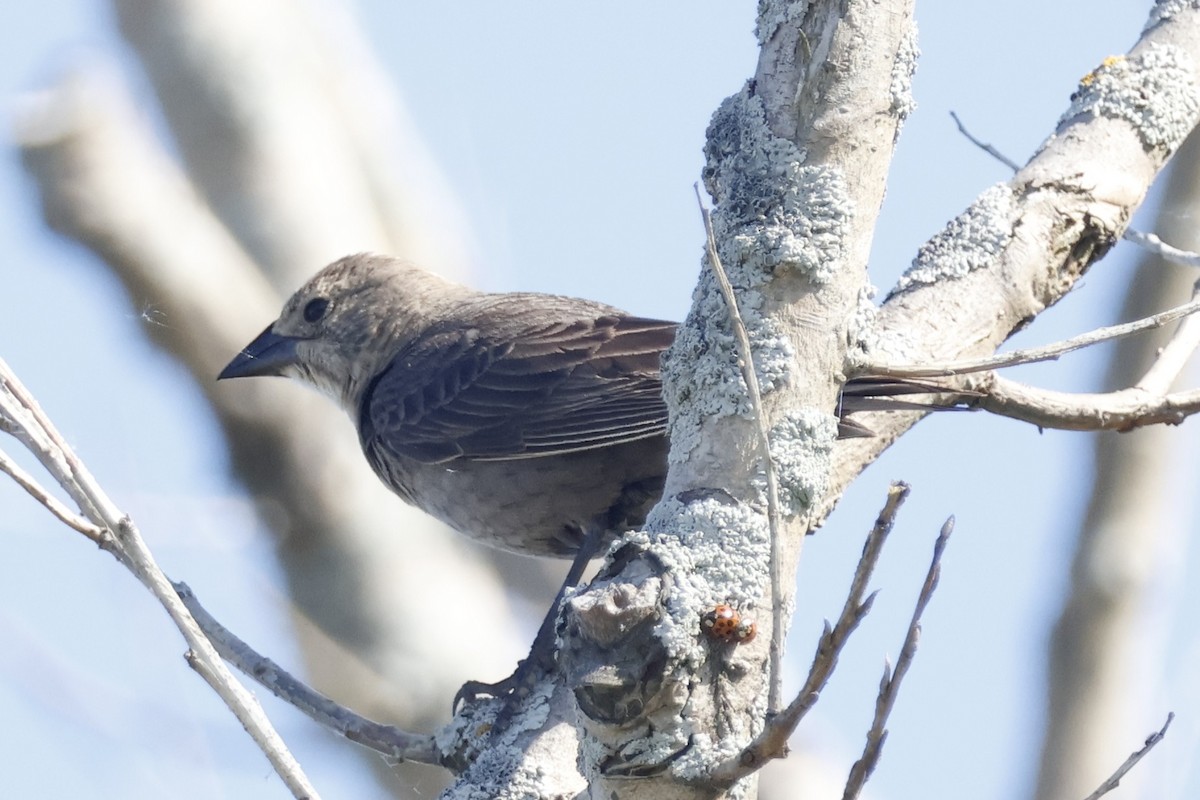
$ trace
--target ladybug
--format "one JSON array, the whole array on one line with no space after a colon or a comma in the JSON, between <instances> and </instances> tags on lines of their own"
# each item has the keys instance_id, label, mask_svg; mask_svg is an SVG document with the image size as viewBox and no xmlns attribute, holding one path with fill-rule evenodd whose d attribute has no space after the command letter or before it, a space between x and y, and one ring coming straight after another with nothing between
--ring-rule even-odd
<instances>
[{"instance_id":1,"label":"ladybug","mask_svg":"<svg viewBox=\"0 0 1200 800\"><path fill-rule=\"evenodd\" d=\"M741 620L737 626L733 634L733 638L737 643L742 644L747 643L753 640L757 634L757 626L753 621L745 620Z\"/></svg>"},{"instance_id":2,"label":"ladybug","mask_svg":"<svg viewBox=\"0 0 1200 800\"><path fill-rule=\"evenodd\" d=\"M738 643L745 643L751 641L756 635L757 631L755 623L749 620L742 619L739 613L731 605L723 603L717 605L702 616L701 625L704 631L712 638L719 641Z\"/></svg>"},{"instance_id":3,"label":"ladybug","mask_svg":"<svg viewBox=\"0 0 1200 800\"><path fill-rule=\"evenodd\" d=\"M740 616L734 608L727 604L719 604L702 616L701 624L706 633L713 638L724 641L731 640L741 621Z\"/></svg>"}]
</instances>

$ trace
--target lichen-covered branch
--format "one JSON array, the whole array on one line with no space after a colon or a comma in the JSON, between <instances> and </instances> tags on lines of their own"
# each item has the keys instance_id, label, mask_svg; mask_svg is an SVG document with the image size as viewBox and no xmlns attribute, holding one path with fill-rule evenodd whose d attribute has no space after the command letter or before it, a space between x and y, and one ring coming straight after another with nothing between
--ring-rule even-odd
<instances>
[{"instance_id":1,"label":"lichen-covered branch","mask_svg":"<svg viewBox=\"0 0 1200 800\"><path fill-rule=\"evenodd\" d=\"M912 68L913 32L909 2L788 4L761 3L757 30L762 48L754 80L720 106L708 130L704 184L714 202L713 225L720 258L737 297L762 395L784 522L779 561L782 576L793 574L809 508L824 494L828 460L838 428L832 410L849 348L859 335L867 253L895 138L907 107L905 81ZM663 500L651 514L644 531L626 538L599 579L568 603L566 655L582 713L585 775L595 796L628 795L631 777L646 796L685 797L716 791L713 770L740 752L761 729L766 713L768 636L740 639L703 634L702 617L729 607L745 626L773 614L768 567L770 547L765 476L748 443L757 436L727 306L708 263L686 319L664 361L664 393L671 412L670 468ZM723 789L735 796L753 792L752 776ZM644 625L638 638L610 633L629 629ZM789 589L777 603L790 619ZM648 604L636 613L627 600Z\"/></svg>"},{"instance_id":2,"label":"lichen-covered branch","mask_svg":"<svg viewBox=\"0 0 1200 800\"><path fill-rule=\"evenodd\" d=\"M1200 117L1200 9L1190 2L1158 2L1138 42L1126 55L1108 60L1084 80L1053 134L1011 180L985 190L969 208L921 249L911 268L880 308L873 360L907 364L944 361L990 354L1002 341L1064 295L1118 239L1157 174ZM831 490L821 509L827 514L841 489L916 419L875 415L866 421L879 434L876 438L842 442L835 453Z\"/></svg>"},{"instance_id":3,"label":"lichen-covered branch","mask_svg":"<svg viewBox=\"0 0 1200 800\"><path fill-rule=\"evenodd\" d=\"M893 528L897 515L910 490L906 484L896 483L890 488L887 501L866 540L839 618L833 626L826 623L804 685L790 704L779 713L768 719L763 730L743 751L712 771L712 780L725 786L760 769L768 760L782 758L788 754L787 741L803 718L814 706L837 665L841 653L851 636L873 607L876 594L866 592L884 545Z\"/></svg>"}]
</instances>

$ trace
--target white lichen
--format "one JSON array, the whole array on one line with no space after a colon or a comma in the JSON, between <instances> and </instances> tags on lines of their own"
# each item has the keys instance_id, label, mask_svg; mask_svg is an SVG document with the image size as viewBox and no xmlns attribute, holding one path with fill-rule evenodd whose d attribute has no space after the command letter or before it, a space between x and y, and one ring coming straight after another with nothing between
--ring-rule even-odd
<instances>
[{"instance_id":1,"label":"white lichen","mask_svg":"<svg viewBox=\"0 0 1200 800\"><path fill-rule=\"evenodd\" d=\"M449 724L435 733L435 742L441 752L466 752L470 765L441 797L445 800L514 800L520 798L543 796L544 777L540 767L530 762L518 739L527 732L539 730L547 720L555 682L547 675L533 686L529 696L522 701L521 710L503 730L494 731L494 722L503 700L467 704Z\"/></svg>"},{"instance_id":2,"label":"white lichen","mask_svg":"<svg viewBox=\"0 0 1200 800\"><path fill-rule=\"evenodd\" d=\"M1002 183L988 188L967 209L921 247L912 265L899 280L891 295L895 295L916 287L933 284L943 280L961 278L990 264L1008 245L1012 236L1014 198L1010 186Z\"/></svg>"},{"instance_id":3,"label":"white lichen","mask_svg":"<svg viewBox=\"0 0 1200 800\"><path fill-rule=\"evenodd\" d=\"M670 416L670 462L679 463L686 459L700 443L703 420L735 414L748 418L751 411L747 390L740 366L740 354L731 329L728 308L707 262L696 288L689 315L678 329L674 343L664 354L662 363L663 393ZM762 393L766 394L790 384L795 367L796 355L791 342L777 323L761 316L762 294L756 291L735 286L739 291L739 308L750 339L752 358Z\"/></svg>"},{"instance_id":4,"label":"white lichen","mask_svg":"<svg viewBox=\"0 0 1200 800\"><path fill-rule=\"evenodd\" d=\"M754 33L760 46L764 45L781 26L787 26L806 12L810 4L809 0L759 0Z\"/></svg>"},{"instance_id":5,"label":"white lichen","mask_svg":"<svg viewBox=\"0 0 1200 800\"><path fill-rule=\"evenodd\" d=\"M1152 9L1142 33L1147 32L1156 25L1172 18L1179 13L1200 8L1200 0L1158 0Z\"/></svg>"},{"instance_id":6,"label":"white lichen","mask_svg":"<svg viewBox=\"0 0 1200 800\"><path fill-rule=\"evenodd\" d=\"M900 43L892 69L890 88L893 109L902 123L917 107L912 88L912 83L920 54L918 43L918 30L915 22L910 22L909 28ZM896 127L896 136L899 136L900 126Z\"/></svg>"},{"instance_id":7,"label":"white lichen","mask_svg":"<svg viewBox=\"0 0 1200 800\"><path fill-rule=\"evenodd\" d=\"M829 462L838 431L838 421L836 416L812 410L802 410L786 414L769 432L772 460L776 474L781 512L789 517L804 513L822 498L829 489ZM767 481L764 473L754 479L754 486L760 490L762 499L765 504Z\"/></svg>"},{"instance_id":8,"label":"white lichen","mask_svg":"<svg viewBox=\"0 0 1200 800\"><path fill-rule=\"evenodd\" d=\"M665 499L654 508L642 531L628 536L626 540L653 547L656 558L661 561L672 578L666 612L657 624L655 636L664 645L669 658L694 666L706 659L708 650L698 637L701 615L719 603L729 603L744 613L753 615L755 606L765 594L769 553L769 531L764 513L745 504L713 493L683 502L677 498Z\"/></svg>"},{"instance_id":9,"label":"white lichen","mask_svg":"<svg viewBox=\"0 0 1200 800\"><path fill-rule=\"evenodd\" d=\"M750 286L761 285L778 269L798 270L816 284L828 283L845 256L853 205L841 174L828 166L805 166L804 155L793 142L774 135L768 126L763 102L746 88L725 100L714 115L706 136L704 182L716 205L713 220L722 262L736 286L734 275L741 270L747 273L740 281Z\"/></svg>"},{"instance_id":10,"label":"white lichen","mask_svg":"<svg viewBox=\"0 0 1200 800\"><path fill-rule=\"evenodd\" d=\"M686 500L666 498L654 508L642 531L627 534L624 541L650 548L671 579L669 590L664 593L665 607L652 635L662 645L671 664L668 670L681 676L693 674L714 657L714 643L702 634L701 619L705 612L724 602L731 605L745 618L769 627L771 610L756 606L766 594L769 557L769 529L763 512L714 490ZM758 726L765 715L765 685L748 717L738 713L719 742L712 741L690 723L689 705L704 699L693 694L686 680L680 680L674 699L680 724L665 724L622 742L618 754L602 743L592 743L593 755L614 756L623 764L670 764L672 773L687 781L701 778L716 763L737 754L757 731L741 725ZM742 657L727 651L721 658ZM672 705L660 698L658 706Z\"/></svg>"},{"instance_id":11,"label":"white lichen","mask_svg":"<svg viewBox=\"0 0 1200 800\"><path fill-rule=\"evenodd\" d=\"M1082 80L1060 124L1082 114L1125 120L1132 125L1147 150L1162 153L1172 152L1195 125L1200 104L1193 76L1194 66L1191 57L1180 48L1169 46L1153 46L1132 57L1120 56L1110 58Z\"/></svg>"},{"instance_id":12,"label":"white lichen","mask_svg":"<svg viewBox=\"0 0 1200 800\"><path fill-rule=\"evenodd\" d=\"M860 287L852 310L848 327L848 337L852 345L847 354L850 366L860 366L865 359L866 355L877 349L879 341L877 322L879 310L874 301L877 290L875 286L868 283Z\"/></svg>"}]
</instances>

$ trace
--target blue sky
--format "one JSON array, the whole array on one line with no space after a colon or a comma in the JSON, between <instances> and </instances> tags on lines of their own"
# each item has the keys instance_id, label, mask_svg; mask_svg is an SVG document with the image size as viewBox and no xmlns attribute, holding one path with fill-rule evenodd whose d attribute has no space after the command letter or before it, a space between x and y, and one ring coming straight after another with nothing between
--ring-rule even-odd
<instances>
[{"instance_id":1,"label":"blue sky","mask_svg":"<svg viewBox=\"0 0 1200 800\"><path fill-rule=\"evenodd\" d=\"M704 242L691 187L699 175L704 129L712 112L754 69L753 4L726 1L590 4L364 2L359 5L365 29L471 222L478 286L584 295L652 317L680 318L686 311ZM858 753L885 653L895 655L938 527L949 513L959 518L940 591L927 614L921 651L893 717L884 759L871 787L881 797L980 798L1018 797L1029 789L1041 724L1045 642L1064 584L1071 537L1089 485L1089 438L976 415L944 415L921 424L854 485L836 515L805 551L792 651L807 657L824 617L836 615L862 539L894 477L914 487L879 574L880 600L802 735L843 773ZM228 470L218 430L190 378L142 339L138 319L154 300L127 297L90 254L48 232L11 146L0 164L0 220L6 312L0 316L0 355L20 374L120 505L133 514L171 575L191 582L217 615L282 663L300 663L287 636L287 600L266 539ZM0 480L0 541L7 545L0 567L0 759L11 796L285 797L286 792L219 703L182 662L182 645L154 601L121 569ZM876 285L888 287L924 241L989 185L1006 177L1006 169L961 139L948 115L954 109L976 134L1022 162L1053 128L1080 76L1135 41L1148 5L1121 0L1058 0L919 4L921 62L914 86L918 107L901 138L870 267ZM76 64L131 65L103 4L92 0L9 3L0 13L0 88L9 103ZM1199 602L1184 576L1195 573L1195 554L1174 553L1153 621L1172 637L1161 671L1166 683L1127 735L1131 751L1171 708L1181 715L1167 743L1139 768L1165 796L1196 796L1200 777L1190 771L1200 701L1186 690L1198 627L1178 612ZM1017 341L1042 343L1112 321L1132 260L1123 244ZM276 702L267 707L327 797L372 796L371 784L344 747ZM1024 378L1058 388L1092 389L1102 351L1027 370ZM1179 530L1194 530L1192 501L1183 495L1164 515ZM798 687L803 669L797 660L788 681Z\"/></svg>"}]
</instances>

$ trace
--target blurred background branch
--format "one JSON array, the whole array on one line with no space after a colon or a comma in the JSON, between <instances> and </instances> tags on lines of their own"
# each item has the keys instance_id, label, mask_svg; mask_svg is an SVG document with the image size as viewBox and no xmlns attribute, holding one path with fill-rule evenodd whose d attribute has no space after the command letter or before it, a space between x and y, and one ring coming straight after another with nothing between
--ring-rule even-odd
<instances>
[{"instance_id":1,"label":"blurred background branch","mask_svg":"<svg viewBox=\"0 0 1200 800\"><path fill-rule=\"evenodd\" d=\"M1040 800L1086 795L1108 775L1128 749L1129 734L1145 727L1174 706L1163 685L1168 642L1166 620L1155 623L1155 611L1169 596L1163 583L1180 579L1170 565L1186 547L1187 529L1170 519L1183 487L1194 486L1198 476L1189 440L1170 427L1159 426L1126 432L1093 434L1092 494L1076 531L1069 590L1051 634L1046 719L1036 797ZM1152 226L1164 240L1189 251L1200 247L1200 236L1193 221L1200 210L1200 138L1194 133L1176 154L1165 177L1165 190ZM1147 254L1130 279L1120 318L1131 319L1185 301L1192 292L1196 271ZM1106 389L1120 389L1137 382L1181 323L1118 341L1112 351L1104 380ZM1139 788L1155 784L1151 770L1136 770L1126 777L1124 790L1137 797Z\"/></svg>"},{"instance_id":2,"label":"blurred background branch","mask_svg":"<svg viewBox=\"0 0 1200 800\"><path fill-rule=\"evenodd\" d=\"M25 166L39 188L46 219L56 230L92 249L124 284L130 297L149 298L169 326L146 320L146 332L190 371L223 425L237 472L272 532L289 585L308 673L318 689L367 715L419 728L445 718L467 663L481 679L507 673L521 637L511 621L503 588L488 560L388 493L366 468L350 427L324 399L277 385L218 387L213 379L224 362L276 315L282 296L322 264L344 253L369 249L417 257L442 270L462 270L465 260L451 210L435 202L443 192L411 130L405 127L363 40L348 17L320 4L187 1L114 4L121 27L157 93L171 139L160 141L115 71L90 66L23 100L15 123ZM409 608L438 621L414 631Z\"/></svg>"}]
</instances>

